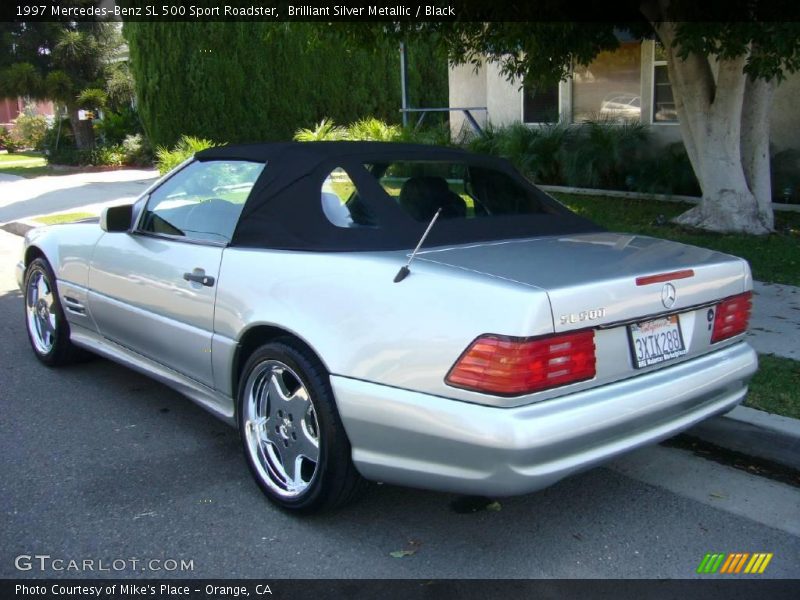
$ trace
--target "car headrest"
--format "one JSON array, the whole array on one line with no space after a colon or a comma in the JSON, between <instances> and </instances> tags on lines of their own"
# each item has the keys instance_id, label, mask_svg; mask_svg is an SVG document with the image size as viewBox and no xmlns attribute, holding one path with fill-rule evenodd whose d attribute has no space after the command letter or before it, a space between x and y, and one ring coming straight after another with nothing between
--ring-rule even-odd
<instances>
[{"instance_id":1,"label":"car headrest","mask_svg":"<svg viewBox=\"0 0 800 600\"><path fill-rule=\"evenodd\" d=\"M441 217L462 217L466 215L466 204L458 195L451 191L445 179L441 177L431 176L415 176L405 181L401 189L398 200L401 207L413 218L418 221L429 221L439 208L443 208Z\"/></svg>"}]
</instances>

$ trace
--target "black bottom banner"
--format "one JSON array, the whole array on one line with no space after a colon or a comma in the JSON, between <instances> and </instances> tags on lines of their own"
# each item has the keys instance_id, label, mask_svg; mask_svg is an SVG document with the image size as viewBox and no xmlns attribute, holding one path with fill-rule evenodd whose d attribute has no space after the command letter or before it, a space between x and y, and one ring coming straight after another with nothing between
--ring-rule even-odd
<instances>
[{"instance_id":1,"label":"black bottom banner","mask_svg":"<svg viewBox=\"0 0 800 600\"><path fill-rule=\"evenodd\" d=\"M612 600L664 598L682 600L693 598L734 600L740 598L796 599L800 597L800 581L794 580L544 580L290 580L283 579L243 580L87 580L64 579L60 580L0 580L0 595L1 599L86 600L90 599L113 600L130 600L141 598L164 600L219 600L244 598L297 600L338 598L357 599L377 598L384 600L418 598L440 600L448 598L469 599L501 598L505 600L518 599L602 598Z\"/></svg>"}]
</instances>

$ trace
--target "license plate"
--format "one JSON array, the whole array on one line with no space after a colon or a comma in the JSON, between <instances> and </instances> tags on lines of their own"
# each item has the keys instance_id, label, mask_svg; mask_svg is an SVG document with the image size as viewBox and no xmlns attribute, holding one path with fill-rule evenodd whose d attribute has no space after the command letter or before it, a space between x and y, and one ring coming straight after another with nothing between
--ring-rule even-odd
<instances>
[{"instance_id":1,"label":"license plate","mask_svg":"<svg viewBox=\"0 0 800 600\"><path fill-rule=\"evenodd\" d=\"M634 367L638 369L661 363L665 361L679 357L687 353L682 334L677 314L666 317L629 325L629 331Z\"/></svg>"}]
</instances>

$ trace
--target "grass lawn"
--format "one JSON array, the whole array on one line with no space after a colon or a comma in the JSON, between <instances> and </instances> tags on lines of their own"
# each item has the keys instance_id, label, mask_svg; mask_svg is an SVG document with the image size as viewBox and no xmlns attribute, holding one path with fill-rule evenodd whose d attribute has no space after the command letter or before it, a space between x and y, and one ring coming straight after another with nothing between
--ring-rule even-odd
<instances>
[{"instance_id":1,"label":"grass lawn","mask_svg":"<svg viewBox=\"0 0 800 600\"><path fill-rule=\"evenodd\" d=\"M36 218L35 221L44 225L49 225L63 223L68 223L87 218L94 217L97 215L84 212L75 212L71 213L53 214Z\"/></svg>"},{"instance_id":2,"label":"grass lawn","mask_svg":"<svg viewBox=\"0 0 800 600\"><path fill-rule=\"evenodd\" d=\"M53 174L53 169L47 165L46 160L41 154L25 152L9 154L4 153L0 154L0 173L9 174L29 178Z\"/></svg>"},{"instance_id":3,"label":"grass lawn","mask_svg":"<svg viewBox=\"0 0 800 600\"><path fill-rule=\"evenodd\" d=\"M748 395L744 405L757 409L786 416L800 419L800 361L769 355L759 355L759 370L751 381Z\"/></svg>"},{"instance_id":4,"label":"grass lawn","mask_svg":"<svg viewBox=\"0 0 800 600\"><path fill-rule=\"evenodd\" d=\"M18 153L0 153L0 165L7 163L36 161L40 164L44 164L45 160L41 154L32 152L22 152Z\"/></svg>"},{"instance_id":5,"label":"grass lawn","mask_svg":"<svg viewBox=\"0 0 800 600\"><path fill-rule=\"evenodd\" d=\"M656 224L662 221L666 221L691 208L690 204L645 200L638 200L600 196L587 196L556 193L557 198L576 212L611 230L653 236L708 248L742 257L749 261L755 279L762 281L795 285L800 285L800 213L775 212L777 234L766 236L752 236L737 234L717 234L688 229L666 223Z\"/></svg>"}]
</instances>

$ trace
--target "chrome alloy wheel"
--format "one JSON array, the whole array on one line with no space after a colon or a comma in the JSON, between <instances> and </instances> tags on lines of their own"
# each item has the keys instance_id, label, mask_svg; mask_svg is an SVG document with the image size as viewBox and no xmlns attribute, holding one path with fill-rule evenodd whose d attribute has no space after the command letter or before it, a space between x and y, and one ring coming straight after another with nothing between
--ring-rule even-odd
<instances>
[{"instance_id":1,"label":"chrome alloy wheel","mask_svg":"<svg viewBox=\"0 0 800 600\"><path fill-rule=\"evenodd\" d=\"M285 498L294 498L305 492L317 476L320 455L319 444L319 427L314 406L307 389L297 374L288 365L276 360L266 360L252 369L244 390L245 397L243 418L247 451L257 472L264 483L279 496Z\"/></svg>"},{"instance_id":2,"label":"chrome alloy wheel","mask_svg":"<svg viewBox=\"0 0 800 600\"><path fill-rule=\"evenodd\" d=\"M56 340L56 309L53 289L45 273L40 269L35 269L29 278L26 293L26 307L28 331L34 346L38 353L45 355L51 352Z\"/></svg>"}]
</instances>

